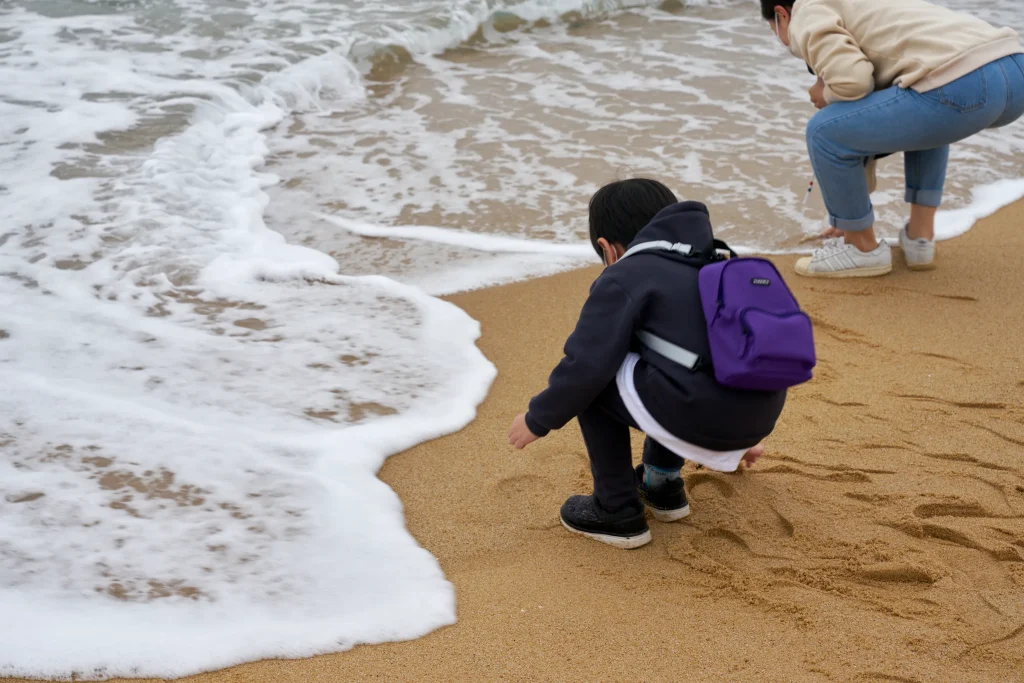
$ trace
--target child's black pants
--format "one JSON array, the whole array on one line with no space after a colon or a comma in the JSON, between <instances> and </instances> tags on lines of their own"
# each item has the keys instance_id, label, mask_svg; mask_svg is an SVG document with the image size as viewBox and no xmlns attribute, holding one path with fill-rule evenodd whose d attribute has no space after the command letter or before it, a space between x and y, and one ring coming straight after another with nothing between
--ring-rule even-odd
<instances>
[{"instance_id":1,"label":"child's black pants","mask_svg":"<svg viewBox=\"0 0 1024 683\"><path fill-rule=\"evenodd\" d=\"M632 460L630 437L630 428L639 429L620 397L617 384L613 381L578 418L590 461L596 499L605 510L615 512L627 506L641 507ZM682 467L684 460L648 437L645 441L642 459L643 463L666 469L677 469Z\"/></svg>"}]
</instances>

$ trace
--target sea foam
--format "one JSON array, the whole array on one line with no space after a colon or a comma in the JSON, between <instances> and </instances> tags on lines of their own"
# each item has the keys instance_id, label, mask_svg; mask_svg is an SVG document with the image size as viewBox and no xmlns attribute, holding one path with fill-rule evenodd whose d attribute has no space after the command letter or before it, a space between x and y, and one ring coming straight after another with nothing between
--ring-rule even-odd
<instances>
[{"instance_id":1,"label":"sea foam","mask_svg":"<svg viewBox=\"0 0 1024 683\"><path fill-rule=\"evenodd\" d=\"M405 532L400 500L374 476L386 456L470 423L496 373L475 346L480 326L455 306L382 276L339 276L337 261L319 251L289 244L262 221L273 176L259 171L267 151L262 131L284 120L287 105L310 106L324 87L345 88L332 69L309 72L282 89L278 78L247 87L200 77L175 79L173 58L112 51L102 45L132 24L119 16L48 18L15 11L2 17L0 28L14 36L2 49L4 150L3 225L13 227L0 236L0 373L3 381L0 476L3 537L0 543L0 603L9 617L0 621L0 675L95 678L117 675L177 676L263 657L302 656L373 642L416 637L455 619L454 593L433 557ZM161 130L181 107L189 123L167 136Z\"/></svg>"}]
</instances>

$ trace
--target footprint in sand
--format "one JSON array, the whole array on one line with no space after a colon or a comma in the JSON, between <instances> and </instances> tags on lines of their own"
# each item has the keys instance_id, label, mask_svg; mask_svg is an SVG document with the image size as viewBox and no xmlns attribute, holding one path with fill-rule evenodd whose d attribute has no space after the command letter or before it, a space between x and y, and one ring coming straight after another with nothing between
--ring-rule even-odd
<instances>
[{"instance_id":1,"label":"footprint in sand","mask_svg":"<svg viewBox=\"0 0 1024 683\"><path fill-rule=\"evenodd\" d=\"M717 490L722 497L729 498L735 495L735 490L733 486L716 475L702 472L691 475L687 477L688 491L691 495L698 488L706 485Z\"/></svg>"},{"instance_id":2,"label":"footprint in sand","mask_svg":"<svg viewBox=\"0 0 1024 683\"><path fill-rule=\"evenodd\" d=\"M782 534L787 537L793 537L795 532L795 528L791 521L777 510L775 507L769 505L769 507L775 515L778 526Z\"/></svg>"},{"instance_id":3,"label":"footprint in sand","mask_svg":"<svg viewBox=\"0 0 1024 683\"><path fill-rule=\"evenodd\" d=\"M938 404L960 409L996 410L1002 411L1008 407L1005 403L980 401L962 401L935 396L922 395L918 394L898 394L892 394L897 397L914 401Z\"/></svg>"},{"instance_id":4,"label":"footprint in sand","mask_svg":"<svg viewBox=\"0 0 1024 683\"><path fill-rule=\"evenodd\" d=\"M515 475L501 479L495 484L495 488L504 495L512 497L520 497L526 495L537 495L537 493L545 493L552 490L553 486L550 481L540 476L532 474L523 474L521 475Z\"/></svg>"},{"instance_id":5,"label":"footprint in sand","mask_svg":"<svg viewBox=\"0 0 1024 683\"><path fill-rule=\"evenodd\" d=\"M825 481L835 483L869 483L873 480L869 475L862 471L850 469L850 470L835 471L827 475L819 475L810 473L788 465L780 465L765 469L759 470L759 475L766 475L789 474L820 481ZM890 474L892 472L886 471L882 473Z\"/></svg>"},{"instance_id":6,"label":"footprint in sand","mask_svg":"<svg viewBox=\"0 0 1024 683\"><path fill-rule=\"evenodd\" d=\"M510 501L508 508L517 519L517 523L529 529L547 529L559 526L557 519L558 503L557 496L554 495L555 487L549 479L533 474L523 474L503 478L494 485L495 490Z\"/></svg>"},{"instance_id":7,"label":"footprint in sand","mask_svg":"<svg viewBox=\"0 0 1024 683\"><path fill-rule=\"evenodd\" d=\"M941 577L936 575L924 568L910 564L897 562L876 565L859 569L854 572L855 577L863 581L908 584L922 584L931 585Z\"/></svg>"},{"instance_id":8,"label":"footprint in sand","mask_svg":"<svg viewBox=\"0 0 1024 683\"><path fill-rule=\"evenodd\" d=\"M748 544L741 536L730 530L716 527L707 530L690 538L690 543L694 550L717 563L730 567L745 563L755 555Z\"/></svg>"},{"instance_id":9,"label":"footprint in sand","mask_svg":"<svg viewBox=\"0 0 1024 683\"><path fill-rule=\"evenodd\" d=\"M869 493L855 492L848 492L843 495L848 498L869 504L875 506L890 505L905 498L905 495L897 494Z\"/></svg>"},{"instance_id":10,"label":"footprint in sand","mask_svg":"<svg viewBox=\"0 0 1024 683\"><path fill-rule=\"evenodd\" d=\"M852 679L853 681L876 682L880 681L898 683L921 683L920 679L909 678L877 672L863 672Z\"/></svg>"},{"instance_id":11,"label":"footprint in sand","mask_svg":"<svg viewBox=\"0 0 1024 683\"><path fill-rule=\"evenodd\" d=\"M1013 471L1012 468L982 461L968 454L962 453L922 452L918 453L923 457L952 462L961 462L971 464L982 468L1000 471Z\"/></svg>"},{"instance_id":12,"label":"footprint in sand","mask_svg":"<svg viewBox=\"0 0 1024 683\"><path fill-rule=\"evenodd\" d=\"M938 517L977 518L998 517L990 513L978 503L951 502L949 503L941 503L923 504L916 507L913 512L916 517L926 519Z\"/></svg>"},{"instance_id":13,"label":"footprint in sand","mask_svg":"<svg viewBox=\"0 0 1024 683\"><path fill-rule=\"evenodd\" d=\"M972 369L975 367L967 362L955 357L937 353L929 352L912 352L913 355L917 355L925 358L950 362L950 363L958 365L965 369Z\"/></svg>"},{"instance_id":14,"label":"footprint in sand","mask_svg":"<svg viewBox=\"0 0 1024 683\"><path fill-rule=\"evenodd\" d=\"M917 527L913 525L891 525L895 528L914 537L944 542L981 552L989 556L995 561L1024 562L1024 558L1015 546L1007 546L1000 548L991 548L986 546L960 531L940 525L927 523Z\"/></svg>"}]
</instances>

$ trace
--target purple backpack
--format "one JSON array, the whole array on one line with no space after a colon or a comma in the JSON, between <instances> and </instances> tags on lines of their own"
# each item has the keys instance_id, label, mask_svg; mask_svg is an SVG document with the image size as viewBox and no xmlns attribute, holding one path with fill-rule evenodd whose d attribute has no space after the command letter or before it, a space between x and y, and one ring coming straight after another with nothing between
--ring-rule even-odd
<instances>
[{"instance_id":1,"label":"purple backpack","mask_svg":"<svg viewBox=\"0 0 1024 683\"><path fill-rule=\"evenodd\" d=\"M704 266L699 273L699 290L706 320L711 360L716 380L722 385L739 389L775 391L784 389L810 381L816 360L811 320L801 309L774 264L762 258L733 258Z\"/></svg>"},{"instance_id":2,"label":"purple backpack","mask_svg":"<svg viewBox=\"0 0 1024 683\"><path fill-rule=\"evenodd\" d=\"M711 364L716 380L724 386L743 390L778 391L809 381L816 363L816 356L811 321L801 309L776 268L771 262L760 258L739 258L730 250L734 258L713 261L701 267L699 273L699 291L706 320ZM696 354L647 332L639 332L638 336L643 344L654 351L690 369L696 369L706 362ZM673 251L688 256L698 256L688 245L653 242L638 245L625 254L648 250ZM716 240L716 247L729 248Z\"/></svg>"}]
</instances>

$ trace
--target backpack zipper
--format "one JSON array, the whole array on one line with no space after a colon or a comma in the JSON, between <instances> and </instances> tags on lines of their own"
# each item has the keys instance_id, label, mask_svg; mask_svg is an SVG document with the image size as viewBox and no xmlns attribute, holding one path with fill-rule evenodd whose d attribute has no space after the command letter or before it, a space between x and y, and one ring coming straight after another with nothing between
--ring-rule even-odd
<instances>
[{"instance_id":1,"label":"backpack zipper","mask_svg":"<svg viewBox=\"0 0 1024 683\"><path fill-rule=\"evenodd\" d=\"M756 311L769 315L776 318L785 318L797 316L801 316L809 320L809 318L804 312L799 310L792 312L780 314L766 309L755 307L747 307L740 310L739 315L741 326L745 335L750 336L750 332L746 322L747 313Z\"/></svg>"},{"instance_id":2,"label":"backpack zipper","mask_svg":"<svg viewBox=\"0 0 1024 683\"><path fill-rule=\"evenodd\" d=\"M724 297L724 286L725 272L728 267L736 263L739 263L745 259L731 259L722 267L722 273L719 284L719 289L717 297L717 301L719 309L723 308L725 304ZM768 260L759 258L755 259L749 257L745 260L756 260L767 264L772 267L776 275L784 285L781 274L774 265ZM791 298L796 303L791 291L787 289Z\"/></svg>"}]
</instances>

